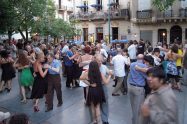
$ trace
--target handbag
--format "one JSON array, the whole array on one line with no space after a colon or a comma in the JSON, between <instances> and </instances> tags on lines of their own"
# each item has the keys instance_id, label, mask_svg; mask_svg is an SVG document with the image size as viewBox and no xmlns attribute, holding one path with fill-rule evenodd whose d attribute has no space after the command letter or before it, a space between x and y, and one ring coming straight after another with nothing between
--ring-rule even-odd
<instances>
[{"instance_id":1,"label":"handbag","mask_svg":"<svg viewBox=\"0 0 187 124\"><path fill-rule=\"evenodd\" d=\"M177 68L176 63L172 61L168 61L167 63L166 70L166 74L174 75L178 75L178 71Z\"/></svg>"}]
</instances>

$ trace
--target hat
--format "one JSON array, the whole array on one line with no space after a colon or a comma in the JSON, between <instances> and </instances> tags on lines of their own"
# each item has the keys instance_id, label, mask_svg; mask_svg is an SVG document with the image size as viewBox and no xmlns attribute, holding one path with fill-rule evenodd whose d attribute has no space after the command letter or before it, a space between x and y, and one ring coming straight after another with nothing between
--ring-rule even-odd
<instances>
[{"instance_id":1,"label":"hat","mask_svg":"<svg viewBox=\"0 0 187 124\"><path fill-rule=\"evenodd\" d=\"M10 113L9 112L5 112L4 114L4 112L0 112L0 122L10 117Z\"/></svg>"}]
</instances>

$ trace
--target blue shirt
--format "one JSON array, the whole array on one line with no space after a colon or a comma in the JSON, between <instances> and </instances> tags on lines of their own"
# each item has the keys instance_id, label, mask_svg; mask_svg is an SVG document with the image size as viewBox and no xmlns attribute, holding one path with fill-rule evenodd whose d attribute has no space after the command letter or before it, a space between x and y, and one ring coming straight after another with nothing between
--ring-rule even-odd
<instances>
[{"instance_id":1,"label":"blue shirt","mask_svg":"<svg viewBox=\"0 0 187 124\"><path fill-rule=\"evenodd\" d=\"M65 60L66 61L64 61L66 66L73 66L73 61L68 58L68 57L72 57L73 55L74 54L70 51L67 51L66 53Z\"/></svg>"},{"instance_id":2,"label":"blue shirt","mask_svg":"<svg viewBox=\"0 0 187 124\"><path fill-rule=\"evenodd\" d=\"M135 62L130 65L130 70L129 74L128 81L129 84L133 84L139 86L145 86L145 80L147 77L145 73L141 72L136 70L135 67L136 65L142 68L146 68L147 66L144 64L140 62Z\"/></svg>"},{"instance_id":3,"label":"blue shirt","mask_svg":"<svg viewBox=\"0 0 187 124\"><path fill-rule=\"evenodd\" d=\"M61 68L61 62L59 61L60 60L54 59L50 65L51 67L56 68ZM58 73L50 69L48 71L49 74L54 74L52 75L59 74L60 74L60 69Z\"/></svg>"}]
</instances>

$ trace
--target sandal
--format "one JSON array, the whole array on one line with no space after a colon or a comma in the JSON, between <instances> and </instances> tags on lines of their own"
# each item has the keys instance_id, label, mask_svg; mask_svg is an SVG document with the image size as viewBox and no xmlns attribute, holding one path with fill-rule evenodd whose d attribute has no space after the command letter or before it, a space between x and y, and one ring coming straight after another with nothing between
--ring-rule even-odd
<instances>
[{"instance_id":1,"label":"sandal","mask_svg":"<svg viewBox=\"0 0 187 124\"><path fill-rule=\"evenodd\" d=\"M21 104L22 103L26 104L27 102L26 98L25 100L23 100L25 99L21 100Z\"/></svg>"},{"instance_id":2,"label":"sandal","mask_svg":"<svg viewBox=\"0 0 187 124\"><path fill-rule=\"evenodd\" d=\"M34 112L39 112L40 111L38 106L34 106Z\"/></svg>"}]
</instances>

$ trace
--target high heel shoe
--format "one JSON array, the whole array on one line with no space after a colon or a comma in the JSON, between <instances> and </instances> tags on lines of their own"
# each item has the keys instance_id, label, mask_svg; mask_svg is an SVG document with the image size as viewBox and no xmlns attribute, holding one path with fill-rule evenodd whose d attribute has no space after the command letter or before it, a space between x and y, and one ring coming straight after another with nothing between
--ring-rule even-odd
<instances>
[{"instance_id":1,"label":"high heel shoe","mask_svg":"<svg viewBox=\"0 0 187 124\"><path fill-rule=\"evenodd\" d=\"M11 88L5 88L5 90L9 93L11 90Z\"/></svg>"},{"instance_id":2,"label":"high heel shoe","mask_svg":"<svg viewBox=\"0 0 187 124\"><path fill-rule=\"evenodd\" d=\"M34 112L39 112L40 111L38 107L39 106L34 106Z\"/></svg>"}]
</instances>

